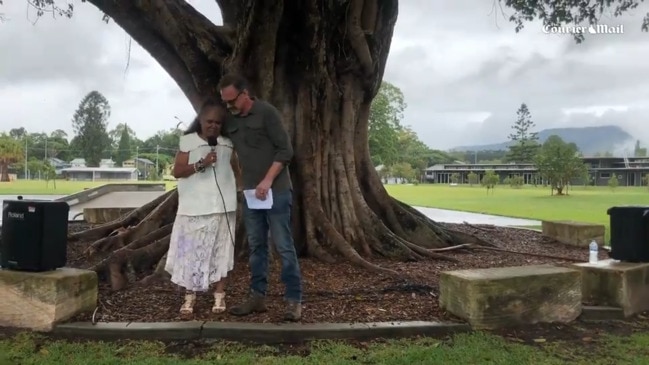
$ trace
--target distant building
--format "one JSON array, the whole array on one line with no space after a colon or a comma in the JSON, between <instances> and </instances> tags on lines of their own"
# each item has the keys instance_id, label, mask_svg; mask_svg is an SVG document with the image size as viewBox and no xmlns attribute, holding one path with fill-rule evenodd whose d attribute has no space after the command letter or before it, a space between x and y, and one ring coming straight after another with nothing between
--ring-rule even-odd
<instances>
[{"instance_id":1,"label":"distant building","mask_svg":"<svg viewBox=\"0 0 649 365\"><path fill-rule=\"evenodd\" d=\"M101 159L99 165L99 167L106 168L111 168L115 167L115 162L111 159Z\"/></svg>"},{"instance_id":2,"label":"distant building","mask_svg":"<svg viewBox=\"0 0 649 365\"><path fill-rule=\"evenodd\" d=\"M492 164L466 164L456 163L454 164L440 164L429 167L425 171L425 178L427 182L449 184L451 180L451 174L458 173L460 183L468 183L468 173L474 172L480 181L484 175L486 170L493 170L500 178L502 182L506 177L522 176L525 184L532 184L537 177L538 172L534 164L518 164L514 163ZM583 162L588 165L591 184L605 187L613 174L617 175L619 186L642 186L642 179L645 174L649 174L649 158L645 157L584 157ZM584 184L583 178L573 180L573 184ZM542 181L538 180L537 184L542 184Z\"/></svg>"},{"instance_id":3,"label":"distant building","mask_svg":"<svg viewBox=\"0 0 649 365\"><path fill-rule=\"evenodd\" d=\"M71 161L70 162L70 167L86 167L86 162L84 158L76 158Z\"/></svg>"},{"instance_id":4,"label":"distant building","mask_svg":"<svg viewBox=\"0 0 649 365\"><path fill-rule=\"evenodd\" d=\"M151 169L155 167L155 163L145 158L135 158L127 160L122 163L122 167L136 168L139 172L139 176L143 179L148 178L149 173Z\"/></svg>"},{"instance_id":5,"label":"distant building","mask_svg":"<svg viewBox=\"0 0 649 365\"><path fill-rule=\"evenodd\" d=\"M49 163L55 170L56 175L59 176L62 174L62 169L66 168L71 167L71 164L64 161L58 158L53 157L49 157L47 160Z\"/></svg>"},{"instance_id":6,"label":"distant building","mask_svg":"<svg viewBox=\"0 0 649 365\"><path fill-rule=\"evenodd\" d=\"M70 167L62 169L62 174L65 179L73 181L134 181L138 180L138 172L136 168L112 167Z\"/></svg>"}]
</instances>

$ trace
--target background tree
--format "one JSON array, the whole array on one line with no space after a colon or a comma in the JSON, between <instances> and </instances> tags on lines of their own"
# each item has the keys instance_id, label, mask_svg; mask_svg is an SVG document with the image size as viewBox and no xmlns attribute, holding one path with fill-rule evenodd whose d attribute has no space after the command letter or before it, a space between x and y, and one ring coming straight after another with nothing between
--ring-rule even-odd
<instances>
[{"instance_id":1,"label":"background tree","mask_svg":"<svg viewBox=\"0 0 649 365\"><path fill-rule=\"evenodd\" d=\"M23 145L20 141L13 138L9 135L2 133L0 136L0 182L6 182L10 181L9 174L9 166L14 163L24 160L24 154Z\"/></svg>"},{"instance_id":2,"label":"background tree","mask_svg":"<svg viewBox=\"0 0 649 365\"><path fill-rule=\"evenodd\" d=\"M487 191L488 194L489 192L490 191L494 191L496 185L500 182L500 178L498 174L496 174L494 170L490 169L488 169L483 176L481 182L482 186L486 187Z\"/></svg>"},{"instance_id":3,"label":"background tree","mask_svg":"<svg viewBox=\"0 0 649 365\"><path fill-rule=\"evenodd\" d=\"M131 141L137 142L137 137L135 131L131 128L125 123L118 123L115 127L108 132L108 135L111 141L111 144L113 148L117 149L120 141L125 130Z\"/></svg>"},{"instance_id":4,"label":"background tree","mask_svg":"<svg viewBox=\"0 0 649 365\"><path fill-rule=\"evenodd\" d=\"M637 140L635 145L634 152L634 156L637 157L647 157L647 148L642 148L639 140Z\"/></svg>"},{"instance_id":5,"label":"background tree","mask_svg":"<svg viewBox=\"0 0 649 365\"><path fill-rule=\"evenodd\" d=\"M76 135L75 141L79 148L83 157L86 161L87 166L98 166L101 159L109 149L110 145L110 141L107 132L108 119L110 115L110 107L108 101L102 94L97 91L91 91L82 100L73 117L72 125Z\"/></svg>"},{"instance_id":6,"label":"background tree","mask_svg":"<svg viewBox=\"0 0 649 365\"><path fill-rule=\"evenodd\" d=\"M27 168L29 176L33 178L37 178L39 179L43 177L44 163L44 161L31 157L27 162Z\"/></svg>"},{"instance_id":7,"label":"background tree","mask_svg":"<svg viewBox=\"0 0 649 365\"><path fill-rule=\"evenodd\" d=\"M509 179L507 183L508 184L509 184L511 188L519 189L522 188L523 184L524 184L524 180L523 176L519 175L515 175L507 178Z\"/></svg>"},{"instance_id":8,"label":"background tree","mask_svg":"<svg viewBox=\"0 0 649 365\"><path fill-rule=\"evenodd\" d=\"M456 184L460 183L460 174L458 173L453 173L450 175L450 179L451 183Z\"/></svg>"},{"instance_id":9,"label":"background tree","mask_svg":"<svg viewBox=\"0 0 649 365\"><path fill-rule=\"evenodd\" d=\"M417 174L416 170L407 162L402 162L392 165L390 170L393 177L400 179L402 183L412 182L416 178Z\"/></svg>"},{"instance_id":10,"label":"background tree","mask_svg":"<svg viewBox=\"0 0 649 365\"><path fill-rule=\"evenodd\" d=\"M168 151L164 151L160 148L159 153L140 153L138 157L147 159L155 163L157 157L158 165L158 170L157 175L161 176L163 173L165 171L172 165L174 160L173 156L169 156Z\"/></svg>"},{"instance_id":11,"label":"background tree","mask_svg":"<svg viewBox=\"0 0 649 365\"><path fill-rule=\"evenodd\" d=\"M51 165L49 161L45 161L43 164L43 170L42 168L43 177L45 178L46 182L46 187L48 187L50 182L50 180L53 184L53 188L56 189L56 173L55 168Z\"/></svg>"},{"instance_id":12,"label":"background tree","mask_svg":"<svg viewBox=\"0 0 649 365\"><path fill-rule=\"evenodd\" d=\"M399 133L402 129L401 122L406 105L403 94L400 89L390 83L383 81L378 93L372 102L370 109L368 139L369 151L372 161L375 166L382 164L388 166L398 162L399 150Z\"/></svg>"},{"instance_id":13,"label":"background tree","mask_svg":"<svg viewBox=\"0 0 649 365\"><path fill-rule=\"evenodd\" d=\"M520 163L529 163L533 162L539 147L537 133L532 131L536 124L531 119L531 114L526 104L522 103L520 107L517 111L517 120L511 128L515 131L508 136L508 137L512 143L509 147L509 152L506 158L510 161Z\"/></svg>"},{"instance_id":14,"label":"background tree","mask_svg":"<svg viewBox=\"0 0 649 365\"><path fill-rule=\"evenodd\" d=\"M399 88L387 82L383 82L378 93L372 102L370 109L368 137L368 144L371 161L375 166L382 165L389 167L399 163L408 163L414 170L415 176L423 176L424 170L430 165L440 163L450 163L453 159L443 151L433 150L419 139L418 135L410 127L402 125L403 113L407 106L402 93ZM383 170L382 174L386 174L389 170Z\"/></svg>"},{"instance_id":15,"label":"background tree","mask_svg":"<svg viewBox=\"0 0 649 365\"><path fill-rule=\"evenodd\" d=\"M23 127L19 127L21 128L14 128L9 131L9 136L14 139L19 140L26 138L28 134L25 128Z\"/></svg>"},{"instance_id":16,"label":"background tree","mask_svg":"<svg viewBox=\"0 0 649 365\"><path fill-rule=\"evenodd\" d=\"M643 180L643 184L649 188L649 174L645 174L643 177L642 182Z\"/></svg>"},{"instance_id":17,"label":"background tree","mask_svg":"<svg viewBox=\"0 0 649 365\"><path fill-rule=\"evenodd\" d=\"M541 177L547 180L551 188L551 195L556 189L557 195L563 195L565 188L569 185L572 180L582 178L588 170L582 159L579 155L577 146L573 143L566 143L558 135L551 135L542 146L536 158L535 164Z\"/></svg>"},{"instance_id":18,"label":"background tree","mask_svg":"<svg viewBox=\"0 0 649 365\"><path fill-rule=\"evenodd\" d=\"M416 133L410 127L406 126L399 131L398 141L399 149L399 154L398 161L407 163L413 168L416 176L422 176L425 170L429 165L430 160L434 153L426 144L421 141Z\"/></svg>"},{"instance_id":19,"label":"background tree","mask_svg":"<svg viewBox=\"0 0 649 365\"><path fill-rule=\"evenodd\" d=\"M250 80L252 93L279 106L295 147L295 159L292 168L296 192L294 206L295 243L305 243L297 250L331 262L335 253L365 268L392 274L397 273L374 265L364 258L374 254L403 259L442 258L430 248L479 241L436 224L414 209L390 197L385 190L370 158L368 142L368 123L371 102L380 86L398 13L398 0L362 0L317 2L273 0L216 0L221 10L223 26L216 26L184 0L172 0L155 2L123 0L87 0L116 22L153 56L176 82L196 109L205 95L218 95L217 84L223 72L240 72ZM173 191L119 222L72 236L71 239L99 239L88 252L107 250L137 242L149 258L164 256L169 240L149 241L150 246L134 240L143 236L159 237L173 218L178 193ZM539 18L545 23L579 23L585 19L595 23L598 15L607 10L612 2L599 0L600 7L574 5L572 9L562 2L501 0L517 12L511 19L520 31L523 22ZM112 258L110 276L114 288L119 288L125 280L122 270L125 260L121 254ZM60 8L51 0L29 0L36 7L53 7L62 14L71 15L72 6ZM113 236L107 237L114 229L127 225L135 228ZM141 211L151 211L155 206L155 211L141 222ZM623 11L629 8L628 1L622 1Z\"/></svg>"},{"instance_id":20,"label":"background tree","mask_svg":"<svg viewBox=\"0 0 649 365\"><path fill-rule=\"evenodd\" d=\"M122 133L120 138L115 156L116 158L116 163L118 166L122 166L123 162L130 159L132 154L131 147L131 137L129 133L129 128L125 124L125 128L122 128Z\"/></svg>"},{"instance_id":21,"label":"background tree","mask_svg":"<svg viewBox=\"0 0 649 365\"><path fill-rule=\"evenodd\" d=\"M586 168L584 173L583 174L582 179L584 187L586 188L590 185L591 185L594 179L593 178L587 168Z\"/></svg>"},{"instance_id":22,"label":"background tree","mask_svg":"<svg viewBox=\"0 0 649 365\"><path fill-rule=\"evenodd\" d=\"M467 176L467 178L468 182L471 187L479 183L478 178L479 178L477 174L474 172L470 172Z\"/></svg>"},{"instance_id":23,"label":"background tree","mask_svg":"<svg viewBox=\"0 0 649 365\"><path fill-rule=\"evenodd\" d=\"M50 135L39 141L33 146L36 148L43 147L43 151L45 151L45 156L44 154L43 159L50 157L58 158L64 161L69 161L73 158L70 149L67 133L62 130L58 129L50 133Z\"/></svg>"},{"instance_id":24,"label":"background tree","mask_svg":"<svg viewBox=\"0 0 649 365\"><path fill-rule=\"evenodd\" d=\"M610 189L614 191L619 185L619 181L617 175L614 173L612 173L610 178L609 179L607 184Z\"/></svg>"},{"instance_id":25,"label":"background tree","mask_svg":"<svg viewBox=\"0 0 649 365\"><path fill-rule=\"evenodd\" d=\"M174 157L177 150L180 136L175 129L170 129L168 130L163 130L159 131L155 134L144 141L139 146L139 151L142 153L155 154L157 150L158 154L166 155L172 158ZM155 158L148 158L155 162Z\"/></svg>"}]
</instances>

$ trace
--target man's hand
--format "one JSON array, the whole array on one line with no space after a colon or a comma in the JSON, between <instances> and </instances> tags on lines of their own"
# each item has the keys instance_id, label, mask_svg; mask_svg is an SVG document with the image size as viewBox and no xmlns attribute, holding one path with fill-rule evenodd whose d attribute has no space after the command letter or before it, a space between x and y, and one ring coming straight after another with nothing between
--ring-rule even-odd
<instances>
[{"instance_id":1,"label":"man's hand","mask_svg":"<svg viewBox=\"0 0 649 365\"><path fill-rule=\"evenodd\" d=\"M256 188L255 193L256 198L263 201L266 200L266 199L268 192L272 185L272 181L268 180L269 179L264 179L258 184Z\"/></svg>"}]
</instances>

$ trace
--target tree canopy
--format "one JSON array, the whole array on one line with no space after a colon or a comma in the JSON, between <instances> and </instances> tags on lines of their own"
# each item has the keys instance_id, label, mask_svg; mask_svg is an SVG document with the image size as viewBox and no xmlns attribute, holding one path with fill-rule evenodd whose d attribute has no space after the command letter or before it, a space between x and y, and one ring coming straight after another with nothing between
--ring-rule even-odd
<instances>
[{"instance_id":1,"label":"tree canopy","mask_svg":"<svg viewBox=\"0 0 649 365\"><path fill-rule=\"evenodd\" d=\"M24 157L23 144L19 141L4 133L0 135L0 181L4 182L9 181L9 173L8 169L10 164L21 161Z\"/></svg>"},{"instance_id":2,"label":"tree canopy","mask_svg":"<svg viewBox=\"0 0 649 365\"><path fill-rule=\"evenodd\" d=\"M558 136L552 134L542 145L535 161L540 176L548 182L552 190L556 190L558 195L562 195L566 186L568 186L574 179L583 178L587 171L587 168L579 154L577 146L573 143L567 143Z\"/></svg>"}]
</instances>

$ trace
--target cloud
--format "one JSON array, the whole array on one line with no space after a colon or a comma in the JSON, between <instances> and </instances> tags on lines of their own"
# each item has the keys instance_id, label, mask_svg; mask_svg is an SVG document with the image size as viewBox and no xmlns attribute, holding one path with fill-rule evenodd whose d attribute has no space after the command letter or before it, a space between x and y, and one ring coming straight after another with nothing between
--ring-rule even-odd
<instances>
[{"instance_id":1,"label":"cloud","mask_svg":"<svg viewBox=\"0 0 649 365\"><path fill-rule=\"evenodd\" d=\"M642 128L649 106L649 81L643 76L649 73L649 49L645 46L649 35L640 31L643 16L649 9L649 3L620 18L604 17L601 22L612 26L623 25L624 34L588 34L584 43L576 44L570 35L545 34L539 21L526 24L520 33L515 33L514 24L506 20L511 10L493 9L493 2L408 0L400 2L399 15L384 78L402 89L408 105L403 123L412 127L424 142L435 148L445 149L460 145L500 142L506 139L521 103L526 102L539 129L565 126L618 125L649 144L649 128ZM188 121L195 114L175 83L141 46L133 41L129 52L129 37L113 22L106 24L101 21L102 14L87 3L77 3L73 19L52 19L44 16L33 26L26 17L27 4L21 1L6 2L2 9L11 20L0 25L0 41L3 46L3 55L0 59L0 108L5 112L0 122L4 129L21 126L33 131L61 129L70 131L70 120L81 98L92 90L98 90L107 97L112 107L111 125L127 121L141 138L151 137L156 131L176 126L175 116ZM218 25L221 21L219 11L214 0L187 0L190 4Z\"/></svg>"}]
</instances>

